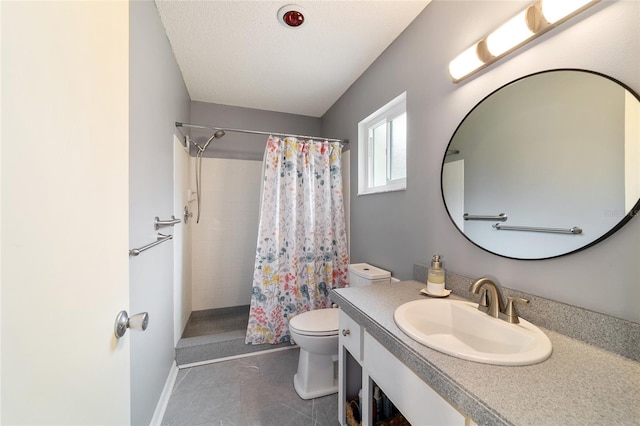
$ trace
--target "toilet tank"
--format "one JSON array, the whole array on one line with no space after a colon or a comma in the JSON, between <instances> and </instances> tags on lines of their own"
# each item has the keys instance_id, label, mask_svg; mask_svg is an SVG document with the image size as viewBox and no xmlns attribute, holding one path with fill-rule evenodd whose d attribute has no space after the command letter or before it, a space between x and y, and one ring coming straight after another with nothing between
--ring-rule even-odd
<instances>
[{"instance_id":1,"label":"toilet tank","mask_svg":"<svg viewBox=\"0 0 640 426\"><path fill-rule=\"evenodd\" d=\"M389 283L391 278L391 274L390 272L376 267L366 263L350 264L349 267L349 286L354 287L363 286L372 284Z\"/></svg>"}]
</instances>

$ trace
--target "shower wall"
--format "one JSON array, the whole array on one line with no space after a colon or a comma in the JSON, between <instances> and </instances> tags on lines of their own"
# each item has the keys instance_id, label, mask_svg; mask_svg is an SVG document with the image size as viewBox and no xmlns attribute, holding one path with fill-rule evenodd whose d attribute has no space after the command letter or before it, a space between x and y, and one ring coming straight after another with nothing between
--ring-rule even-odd
<instances>
[{"instance_id":1,"label":"shower wall","mask_svg":"<svg viewBox=\"0 0 640 426\"><path fill-rule=\"evenodd\" d=\"M197 209L195 201L190 201L190 208L194 213L194 220L191 225L192 257L192 311L244 305L248 305L250 301L259 215L259 206L262 163L258 161L212 158L202 158L202 188L201 205L202 211L199 224L194 222ZM195 190L195 179L193 178L191 187Z\"/></svg>"}]
</instances>

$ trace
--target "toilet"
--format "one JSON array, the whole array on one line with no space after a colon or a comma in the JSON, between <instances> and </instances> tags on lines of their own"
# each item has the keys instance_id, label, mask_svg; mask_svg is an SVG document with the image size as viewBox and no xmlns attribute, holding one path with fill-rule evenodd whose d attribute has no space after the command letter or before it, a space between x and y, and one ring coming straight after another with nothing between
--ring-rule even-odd
<instances>
[{"instance_id":1,"label":"toilet","mask_svg":"<svg viewBox=\"0 0 640 426\"><path fill-rule=\"evenodd\" d=\"M337 377L335 373L334 363L338 361L338 308L328 308L310 311L299 314L290 319L289 328L292 340L300 347L298 366L297 372L293 378L295 390L302 399L310 399L332 394L338 391ZM350 287L356 287L382 283L389 283L391 279L391 273L366 263L349 264L349 279Z\"/></svg>"}]
</instances>

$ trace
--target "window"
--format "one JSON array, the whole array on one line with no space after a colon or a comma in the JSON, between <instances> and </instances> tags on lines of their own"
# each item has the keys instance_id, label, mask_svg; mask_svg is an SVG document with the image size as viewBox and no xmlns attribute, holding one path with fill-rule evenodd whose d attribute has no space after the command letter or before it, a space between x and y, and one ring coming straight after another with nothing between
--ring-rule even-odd
<instances>
[{"instance_id":1,"label":"window","mask_svg":"<svg viewBox=\"0 0 640 426\"><path fill-rule=\"evenodd\" d=\"M358 189L358 195L401 190L406 189L406 154L407 136L406 113L406 92L405 92L359 123L358 132L359 143L358 148Z\"/></svg>"}]
</instances>

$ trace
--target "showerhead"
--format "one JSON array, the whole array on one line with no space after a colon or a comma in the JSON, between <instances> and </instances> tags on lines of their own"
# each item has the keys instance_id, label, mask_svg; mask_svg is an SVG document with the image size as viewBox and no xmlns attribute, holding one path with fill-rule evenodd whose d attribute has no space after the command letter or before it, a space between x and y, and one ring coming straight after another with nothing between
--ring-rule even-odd
<instances>
[{"instance_id":1,"label":"showerhead","mask_svg":"<svg viewBox=\"0 0 640 426\"><path fill-rule=\"evenodd\" d=\"M221 129L217 129L214 134L210 136L202 147L194 142L191 142L196 146L198 150L196 154L196 186L197 198L198 212L196 220L196 223L199 223L201 209L200 205L201 189L202 158L209 144L215 139L221 138L225 135L225 131Z\"/></svg>"},{"instance_id":2,"label":"showerhead","mask_svg":"<svg viewBox=\"0 0 640 426\"><path fill-rule=\"evenodd\" d=\"M225 131L221 129L219 129L210 137L209 138L201 149L201 152L203 152L207 149L208 145L212 142L213 139L217 139L221 138L225 135Z\"/></svg>"}]
</instances>

